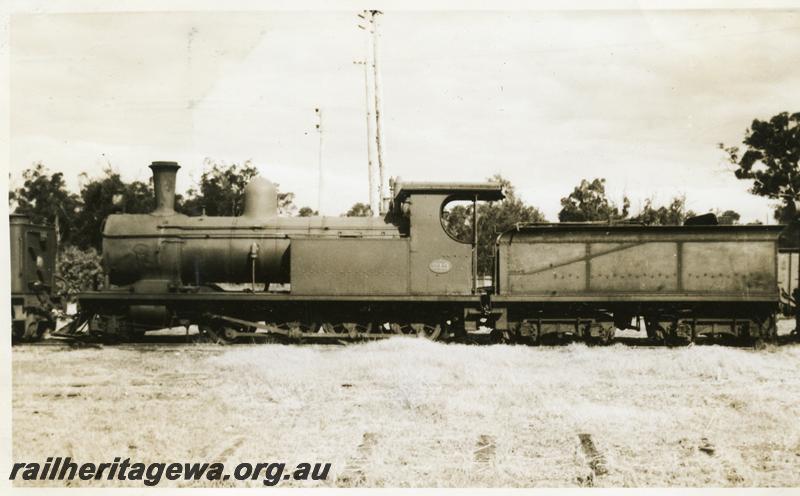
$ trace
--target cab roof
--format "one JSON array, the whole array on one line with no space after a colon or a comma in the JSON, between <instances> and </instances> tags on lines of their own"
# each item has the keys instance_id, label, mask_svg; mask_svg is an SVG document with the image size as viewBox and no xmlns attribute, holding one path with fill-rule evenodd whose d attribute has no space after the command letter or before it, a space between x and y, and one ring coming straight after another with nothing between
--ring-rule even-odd
<instances>
[{"instance_id":1,"label":"cab roof","mask_svg":"<svg viewBox=\"0 0 800 496\"><path fill-rule=\"evenodd\" d=\"M477 201L489 201L502 200L505 196L502 185L496 182L474 183L423 182L398 182L395 186L395 199L401 201L407 197L414 194L427 194L450 195L462 200L471 200L477 196Z\"/></svg>"}]
</instances>

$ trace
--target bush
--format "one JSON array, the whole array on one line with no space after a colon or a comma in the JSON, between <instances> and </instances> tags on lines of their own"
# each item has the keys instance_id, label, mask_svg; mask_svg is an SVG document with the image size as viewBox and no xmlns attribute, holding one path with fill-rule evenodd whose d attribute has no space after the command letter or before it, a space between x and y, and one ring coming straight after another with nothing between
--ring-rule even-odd
<instances>
[{"instance_id":1,"label":"bush","mask_svg":"<svg viewBox=\"0 0 800 496\"><path fill-rule=\"evenodd\" d=\"M74 301L76 294L85 291L94 290L102 279L104 274L101 263L101 257L95 248L81 249L72 245L66 245L59 251L56 267L56 295L68 302Z\"/></svg>"}]
</instances>

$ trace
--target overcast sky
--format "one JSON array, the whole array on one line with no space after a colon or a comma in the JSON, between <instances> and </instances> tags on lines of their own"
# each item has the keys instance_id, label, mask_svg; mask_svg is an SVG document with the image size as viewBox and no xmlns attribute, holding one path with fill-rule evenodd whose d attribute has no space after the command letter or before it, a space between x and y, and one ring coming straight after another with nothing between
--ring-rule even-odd
<instances>
[{"instance_id":1,"label":"overcast sky","mask_svg":"<svg viewBox=\"0 0 800 496\"><path fill-rule=\"evenodd\" d=\"M390 175L418 181L479 181L499 172L511 180L525 201L542 209L550 220L557 220L559 201L583 178L604 177L613 200L629 196L635 211L648 196L663 204L683 193L693 211L735 209L746 220L771 220L770 202L747 193L748 183L736 180L716 144L739 144L752 119L800 109L800 14L786 11L442 12L386 12L382 19L381 50L386 161ZM13 14L10 25L11 113L11 187L20 185L21 171L40 160L53 171L66 171L68 184L77 191L80 171L96 175L109 164L127 180L148 180L152 160L177 160L182 166L177 187L184 190L200 177L205 157L228 163L251 159L263 175L296 194L298 205L317 207L318 151L314 107L322 107L325 119L323 214L338 215L357 201L367 201L364 69L352 62L364 58L365 34L357 28L356 12L160 13Z\"/></svg>"}]
</instances>

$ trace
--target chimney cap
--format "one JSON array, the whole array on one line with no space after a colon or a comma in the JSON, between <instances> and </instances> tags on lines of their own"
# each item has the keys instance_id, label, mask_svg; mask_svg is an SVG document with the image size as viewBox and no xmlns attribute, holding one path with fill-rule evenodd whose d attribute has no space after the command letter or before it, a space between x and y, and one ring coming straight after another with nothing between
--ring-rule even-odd
<instances>
[{"instance_id":1,"label":"chimney cap","mask_svg":"<svg viewBox=\"0 0 800 496\"><path fill-rule=\"evenodd\" d=\"M149 167L153 170L167 170L171 169L177 171L180 167L177 162L171 161L153 161Z\"/></svg>"}]
</instances>

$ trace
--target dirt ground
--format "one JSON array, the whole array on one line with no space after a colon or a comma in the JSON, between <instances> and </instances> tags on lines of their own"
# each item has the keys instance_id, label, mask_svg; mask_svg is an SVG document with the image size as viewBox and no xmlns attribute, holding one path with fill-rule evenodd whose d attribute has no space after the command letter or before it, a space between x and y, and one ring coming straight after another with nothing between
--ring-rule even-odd
<instances>
[{"instance_id":1,"label":"dirt ground","mask_svg":"<svg viewBox=\"0 0 800 496\"><path fill-rule=\"evenodd\" d=\"M222 461L231 466L239 462L331 462L331 472L327 482L285 482L282 486L553 487L580 486L800 486L800 345L768 346L763 350L706 345L677 348L654 348L623 345L590 348L580 343L554 347L480 346L434 343L412 337L345 346L321 346L172 344L75 348L60 343L13 348L13 460L42 461L49 456L69 456L80 462L104 462L119 457L145 462ZM230 487L261 486L261 481L213 483ZM92 481L71 484L107 486L126 482ZM195 487L211 484L207 481L176 484ZM17 481L16 485L43 485Z\"/></svg>"}]
</instances>

